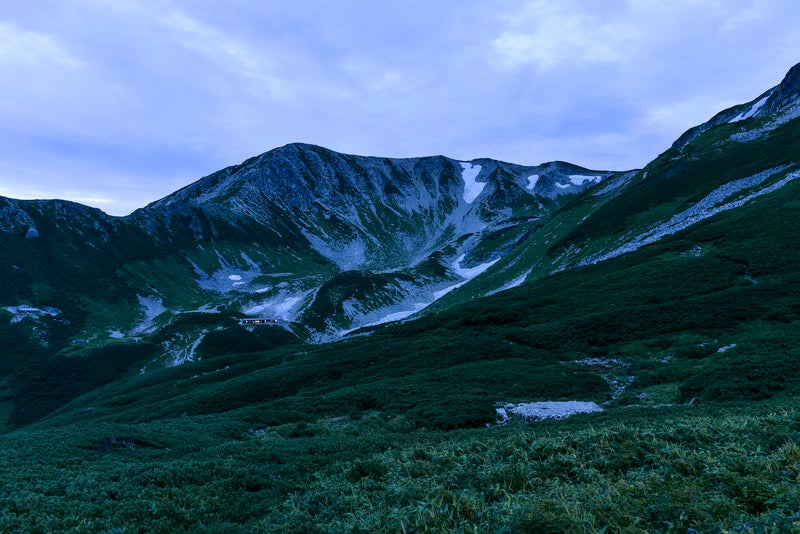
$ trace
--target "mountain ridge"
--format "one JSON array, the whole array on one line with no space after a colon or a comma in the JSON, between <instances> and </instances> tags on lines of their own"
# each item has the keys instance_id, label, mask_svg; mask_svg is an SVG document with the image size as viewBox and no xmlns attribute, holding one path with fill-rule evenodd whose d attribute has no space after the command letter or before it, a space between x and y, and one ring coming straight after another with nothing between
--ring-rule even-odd
<instances>
[{"instance_id":1,"label":"mountain ridge","mask_svg":"<svg viewBox=\"0 0 800 534\"><path fill-rule=\"evenodd\" d=\"M221 170L124 217L112 217L97 209L63 201L18 201L0 198L0 235L8 252L0 261L0 271L9 282L0 294L0 309L11 313L16 335L23 331L47 354L90 354L109 345L136 342L154 335L164 336L154 359L173 364L194 360L205 338L228 321L248 316L276 318L294 337L322 342L367 325L374 325L414 314L484 271L528 228L573 196L614 173L589 170L558 161L531 168L482 158L467 163L440 156L398 159L347 155L311 145L291 143ZM174 329L181 317L198 309L219 316L220 325ZM57 317L32 311L45 309L59 310Z\"/></svg>"},{"instance_id":2,"label":"mountain ridge","mask_svg":"<svg viewBox=\"0 0 800 534\"><path fill-rule=\"evenodd\" d=\"M733 123L751 118L784 113L790 120L800 112L797 107L800 100L800 63L790 69L779 84L769 89L751 101L722 110L706 122L691 128L685 132L673 143L672 148L681 149L699 135L718 125L725 123Z\"/></svg>"},{"instance_id":3,"label":"mountain ridge","mask_svg":"<svg viewBox=\"0 0 800 534\"><path fill-rule=\"evenodd\" d=\"M689 132L643 169L622 172L590 170L561 161L528 167L482 158L464 162L441 156L396 159L349 155L308 144L288 144L218 171L124 217L112 217L99 210L63 201L18 201L0 198L0 239L6 253L0 260L0 274L7 282L0 293L0 313L10 320L0 322L0 334L9 340L6 372L46 373L45 369L28 370L27 361L56 362L76 356L92 362L111 351L138 356L124 357L124 373L192 362L228 351L222 342L232 331L253 350L303 342L324 343L357 332L366 334L387 323L445 311L522 286L527 289L549 277L626 255L692 229L708 219L775 193L798 177L800 142L797 135L798 67L793 68L782 83L751 102L724 110ZM277 320L271 330L241 327L246 317Z\"/></svg>"}]
</instances>

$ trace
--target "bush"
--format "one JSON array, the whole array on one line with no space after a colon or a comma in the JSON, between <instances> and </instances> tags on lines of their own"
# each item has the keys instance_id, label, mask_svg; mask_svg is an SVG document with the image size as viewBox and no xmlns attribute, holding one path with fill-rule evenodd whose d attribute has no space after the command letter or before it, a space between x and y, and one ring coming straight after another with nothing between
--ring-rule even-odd
<instances>
[{"instance_id":1,"label":"bush","mask_svg":"<svg viewBox=\"0 0 800 534\"><path fill-rule=\"evenodd\" d=\"M685 401L694 397L712 401L764 400L782 392L800 392L800 351L794 350L775 351L768 356L760 353L743 354L739 353L718 359L680 385L681 396Z\"/></svg>"}]
</instances>

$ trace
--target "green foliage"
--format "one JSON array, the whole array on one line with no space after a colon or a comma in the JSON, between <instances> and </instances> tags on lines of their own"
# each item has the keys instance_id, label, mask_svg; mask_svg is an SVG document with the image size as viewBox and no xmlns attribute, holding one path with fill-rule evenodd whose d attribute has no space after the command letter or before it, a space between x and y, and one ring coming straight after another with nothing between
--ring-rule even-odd
<instances>
[{"instance_id":1,"label":"green foliage","mask_svg":"<svg viewBox=\"0 0 800 534\"><path fill-rule=\"evenodd\" d=\"M683 399L689 399L695 397L707 400L762 400L787 391L797 394L800 381L800 349L783 347L775 350L751 352L747 353L742 350L732 350L723 357L717 358L684 382L680 389Z\"/></svg>"},{"instance_id":2,"label":"green foliage","mask_svg":"<svg viewBox=\"0 0 800 534\"><path fill-rule=\"evenodd\" d=\"M260 326L249 329L239 326L213 331L204 336L195 353L198 357L203 359L228 354L239 354L270 350L285 345L299 343L299 339L294 335L281 327L269 325L270 326Z\"/></svg>"},{"instance_id":3,"label":"green foliage","mask_svg":"<svg viewBox=\"0 0 800 534\"><path fill-rule=\"evenodd\" d=\"M37 420L82 394L112 382L151 358L157 352L157 346L146 343L135 343L125 344L120 343L92 350L84 356L67 358L58 356L39 360L31 359L27 364L16 367L10 378L17 408L8 422L16 427Z\"/></svg>"},{"instance_id":4,"label":"green foliage","mask_svg":"<svg viewBox=\"0 0 800 534\"><path fill-rule=\"evenodd\" d=\"M517 532L649 532L792 531L800 526L800 493L795 482L800 473L800 413L794 401L704 407L661 408L586 415L572 420L444 432L395 430L397 422L374 413L352 418L328 418L269 427L245 425L234 416L185 417L143 424L82 423L32 428L3 436L0 446L0 531L114 531L135 526L143 531L310 532L442 531Z\"/></svg>"}]
</instances>

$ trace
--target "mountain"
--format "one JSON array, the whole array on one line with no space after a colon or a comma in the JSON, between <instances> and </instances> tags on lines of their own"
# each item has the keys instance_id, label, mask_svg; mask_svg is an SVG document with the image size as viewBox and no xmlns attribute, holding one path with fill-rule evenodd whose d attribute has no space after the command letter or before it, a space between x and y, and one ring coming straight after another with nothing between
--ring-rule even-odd
<instances>
[{"instance_id":1,"label":"mountain","mask_svg":"<svg viewBox=\"0 0 800 534\"><path fill-rule=\"evenodd\" d=\"M320 342L337 338L357 328L408 317L479 275L567 202L598 182L617 177L618 173L589 170L560 161L530 168L486 159L462 162L443 157L392 159L345 155L311 145L291 144L213 174L124 218L111 217L98 210L63 201L19 201L0 198L0 240L5 252L0 261L0 273L7 282L0 289L0 328L6 352L3 370L17 386L13 397L46 396L39 410L29 406L23 419L34 418L76 394L81 388L48 386L27 391L32 383L53 381L52 368L69 363L74 374L97 376L90 384L104 383L123 372L191 361L229 349L231 331L251 350L302 341ZM247 317L277 320L278 329L243 330L238 323ZM69 382L70 373L56 376ZM85 383L73 375L72 383Z\"/></svg>"},{"instance_id":2,"label":"mountain","mask_svg":"<svg viewBox=\"0 0 800 534\"><path fill-rule=\"evenodd\" d=\"M194 310L214 312L222 306L249 315L267 315L306 328L322 339L371 322L380 322L388 315L410 313L436 299L436 295L466 281L490 263L499 259L514 241L576 194L615 173L591 171L561 162L528 168L485 159L464 163L441 157L398 160L349 156L312 146L294 143L211 175L124 218L113 218L95 210L64 202L2 200L2 238L9 253L3 257L2 270L14 283L3 288L2 305L18 319L38 315L31 308L53 308L69 314L75 338L92 339L151 332L174 314ZM79 306L76 301L93 301Z\"/></svg>"},{"instance_id":3,"label":"mountain","mask_svg":"<svg viewBox=\"0 0 800 534\"><path fill-rule=\"evenodd\" d=\"M7 430L0 438L0 531L120 530L135 524L144 530L307 532L436 531L580 532L604 530L639 532L793 531L799 527L800 419L800 233L800 66L794 66L778 86L691 129L644 169L622 172L592 171L561 162L525 167L483 159L464 162L438 157L395 160L345 155L309 145L288 145L211 175L122 219L69 202L1 200L0 409ZM240 323L258 317L280 320L263 326Z\"/></svg>"},{"instance_id":4,"label":"mountain","mask_svg":"<svg viewBox=\"0 0 800 534\"><path fill-rule=\"evenodd\" d=\"M572 165L556 163L527 168L484 159L466 163L439 157L400 160L348 156L317 147L296 144L283 147L206 178L133 214L130 219L173 249L182 249L204 288L235 295L233 299L245 314L261 314L301 323L322 339L338 335L340 331L382 321L388 316L414 312L441 292L472 277L480 267L498 259L527 228L559 207L568 198L614 173L588 171Z\"/></svg>"},{"instance_id":5,"label":"mountain","mask_svg":"<svg viewBox=\"0 0 800 534\"><path fill-rule=\"evenodd\" d=\"M68 202L0 200L0 273L6 282L0 289L0 332L5 354L2 371L15 385L9 399L40 398L40 408L28 407L22 421L40 416L84 390L112 380L121 374L178 364L228 352L334 340L356 330L461 307L494 294L632 253L766 196L781 195L799 174L796 138L800 69L793 67L781 83L750 102L725 110L681 136L672 147L643 169L623 172L594 171L559 161L529 168L483 158L464 163L441 156L404 159L353 156L306 144L289 144L213 174L125 217L111 217L98 210ZM277 320L277 327L243 329L239 323L247 317ZM51 386L52 369L68 362L69 372L58 376L76 386ZM700 256L710 252L698 241L685 252ZM751 272L757 258L735 258ZM70 374L95 377L85 382Z\"/></svg>"},{"instance_id":6,"label":"mountain","mask_svg":"<svg viewBox=\"0 0 800 534\"><path fill-rule=\"evenodd\" d=\"M521 244L507 254L482 281L485 285L483 294L491 293L495 287L513 280L526 279L530 281L564 270L594 264L627 254L686 230L724 212L741 208L751 201L768 194L784 195L799 175L796 119L800 116L800 64L790 70L781 83L750 102L720 112L705 123L686 131L671 147L643 169L619 174L563 208L543 226L534 238Z\"/></svg>"}]
</instances>

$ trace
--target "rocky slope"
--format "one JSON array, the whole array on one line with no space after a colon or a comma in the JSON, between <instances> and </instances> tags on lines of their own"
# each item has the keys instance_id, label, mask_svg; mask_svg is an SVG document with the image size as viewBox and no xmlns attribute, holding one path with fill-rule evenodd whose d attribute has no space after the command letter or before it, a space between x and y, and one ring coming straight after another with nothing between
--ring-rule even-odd
<instances>
[{"instance_id":1,"label":"rocky slope","mask_svg":"<svg viewBox=\"0 0 800 534\"><path fill-rule=\"evenodd\" d=\"M483 272L512 248L517 241L577 194L616 174L590 170L559 162L530 168L486 159L462 162L443 157L393 159L345 155L311 145L291 144L220 171L123 218L110 217L96 209L61 201L18 201L0 198L0 240L6 253L0 260L0 272L7 282L0 291L0 310L10 313L9 324L52 354L86 352L115 343L136 342L158 333L161 357L174 364L192 360L205 335L225 326L230 318L263 317L272 319L302 339L316 341L334 338L354 329L409 316ZM218 325L206 318L197 325L175 327L189 314L219 315ZM58 311L54 314L36 312L45 309Z\"/></svg>"}]
</instances>

